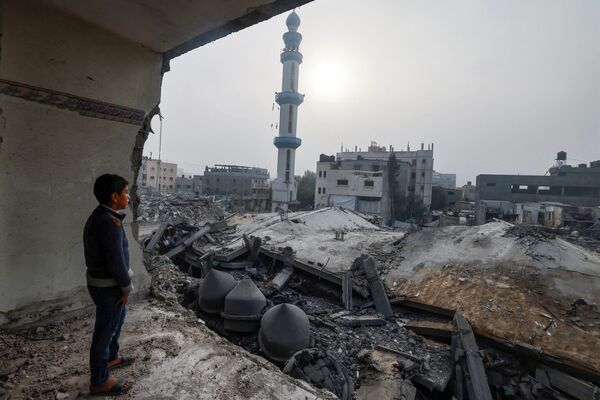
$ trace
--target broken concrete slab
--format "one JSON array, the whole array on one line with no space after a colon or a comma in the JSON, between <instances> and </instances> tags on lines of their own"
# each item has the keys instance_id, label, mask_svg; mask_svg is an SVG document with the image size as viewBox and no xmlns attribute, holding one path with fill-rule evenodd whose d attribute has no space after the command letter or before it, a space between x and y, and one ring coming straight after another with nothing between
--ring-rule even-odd
<instances>
[{"instance_id":1,"label":"broken concrete slab","mask_svg":"<svg viewBox=\"0 0 600 400\"><path fill-rule=\"evenodd\" d=\"M371 292L377 311L383 314L388 319L394 315L382 281L379 278L375 265L375 260L370 256L362 256L356 260L356 261L364 271L370 286Z\"/></svg>"},{"instance_id":2,"label":"broken concrete slab","mask_svg":"<svg viewBox=\"0 0 600 400\"><path fill-rule=\"evenodd\" d=\"M377 316L363 315L359 316L342 316L337 319L342 325L351 327L366 326L381 326L386 324L386 320Z\"/></svg>"},{"instance_id":3,"label":"broken concrete slab","mask_svg":"<svg viewBox=\"0 0 600 400\"><path fill-rule=\"evenodd\" d=\"M287 283L291 277L294 271L293 267L284 267L273 279L269 284L269 286L278 291L282 289Z\"/></svg>"},{"instance_id":4,"label":"broken concrete slab","mask_svg":"<svg viewBox=\"0 0 600 400\"><path fill-rule=\"evenodd\" d=\"M492 396L490 390L482 358L473 332L469 323L460 313L456 313L454 320L457 329L456 338L452 343L456 345L454 358L456 363L461 365L461 373L465 375L463 383L466 389L461 392L468 393L468 399L488 400L492 400Z\"/></svg>"},{"instance_id":5,"label":"broken concrete slab","mask_svg":"<svg viewBox=\"0 0 600 400\"><path fill-rule=\"evenodd\" d=\"M348 271L342 274L342 299L345 309L351 311L353 308L353 304L352 281L352 272Z\"/></svg>"}]
</instances>

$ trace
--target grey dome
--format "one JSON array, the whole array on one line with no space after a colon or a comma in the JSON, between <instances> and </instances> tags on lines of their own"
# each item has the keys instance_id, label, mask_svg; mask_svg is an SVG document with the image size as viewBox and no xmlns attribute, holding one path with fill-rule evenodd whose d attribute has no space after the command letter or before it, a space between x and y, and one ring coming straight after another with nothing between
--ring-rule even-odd
<instances>
[{"instance_id":1,"label":"grey dome","mask_svg":"<svg viewBox=\"0 0 600 400\"><path fill-rule=\"evenodd\" d=\"M292 11L288 16L286 20L286 24L290 32L291 31L297 31L297 30L301 23L300 19L298 15L295 11Z\"/></svg>"},{"instance_id":2,"label":"grey dome","mask_svg":"<svg viewBox=\"0 0 600 400\"><path fill-rule=\"evenodd\" d=\"M223 309L226 296L236 285L235 279L228 273L211 269L198 287L198 303L201 310L207 313L214 314L220 313Z\"/></svg>"},{"instance_id":3,"label":"grey dome","mask_svg":"<svg viewBox=\"0 0 600 400\"><path fill-rule=\"evenodd\" d=\"M267 302L265 297L251 279L246 278L239 282L235 288L225 297L224 310L221 314L224 320L224 329L237 332L254 332L258 330L262 311L266 306Z\"/></svg>"},{"instance_id":4,"label":"grey dome","mask_svg":"<svg viewBox=\"0 0 600 400\"><path fill-rule=\"evenodd\" d=\"M264 314L261 320L261 326L258 337L261 350L272 360L284 362L288 360L294 353L310 346L310 326L308 317L299 307L289 304L284 303L273 307Z\"/></svg>"}]
</instances>

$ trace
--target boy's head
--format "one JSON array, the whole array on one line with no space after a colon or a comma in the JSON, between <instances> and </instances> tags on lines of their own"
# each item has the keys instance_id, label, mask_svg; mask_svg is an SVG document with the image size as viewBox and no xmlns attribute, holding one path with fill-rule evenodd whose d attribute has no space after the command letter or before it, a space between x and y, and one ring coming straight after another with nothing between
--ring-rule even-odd
<instances>
[{"instance_id":1,"label":"boy's head","mask_svg":"<svg viewBox=\"0 0 600 400\"><path fill-rule=\"evenodd\" d=\"M94 185L94 194L99 203L118 210L123 209L127 206L128 196L128 181L124 178L120 176L112 174L104 174L97 178Z\"/></svg>"}]
</instances>

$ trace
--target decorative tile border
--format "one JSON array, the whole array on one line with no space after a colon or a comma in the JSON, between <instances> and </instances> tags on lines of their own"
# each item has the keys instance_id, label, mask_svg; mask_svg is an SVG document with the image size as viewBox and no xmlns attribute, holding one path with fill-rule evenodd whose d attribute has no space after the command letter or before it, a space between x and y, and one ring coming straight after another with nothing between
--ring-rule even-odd
<instances>
[{"instance_id":1,"label":"decorative tile border","mask_svg":"<svg viewBox=\"0 0 600 400\"><path fill-rule=\"evenodd\" d=\"M22 99L73 111L85 116L116 121L131 124L142 125L145 115L144 111L91 99L85 98L70 94L32 86L17 82L0 79L0 94L21 98Z\"/></svg>"}]
</instances>

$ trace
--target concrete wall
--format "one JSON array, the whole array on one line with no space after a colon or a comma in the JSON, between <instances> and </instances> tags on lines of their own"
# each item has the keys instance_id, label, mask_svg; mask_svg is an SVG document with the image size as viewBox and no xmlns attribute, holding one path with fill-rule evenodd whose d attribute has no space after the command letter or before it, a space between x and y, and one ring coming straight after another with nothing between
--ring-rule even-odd
<instances>
[{"instance_id":1,"label":"concrete wall","mask_svg":"<svg viewBox=\"0 0 600 400\"><path fill-rule=\"evenodd\" d=\"M85 267L82 244L83 224L97 204L92 192L95 177L108 172L123 175L133 184L132 154L135 145L143 145L144 138L137 137L142 124L117 122L64 109L11 95L0 94L0 278L0 324L21 325L57 310L65 311L79 309L90 304L85 283ZM9 1L1 2L2 31L0 79L137 109L147 113L159 102L161 79L161 55L80 20L33 2ZM130 261L137 291L148 287L149 279L142 262L142 253L132 233L132 211L129 207L125 227L130 244Z\"/></svg>"}]
</instances>

